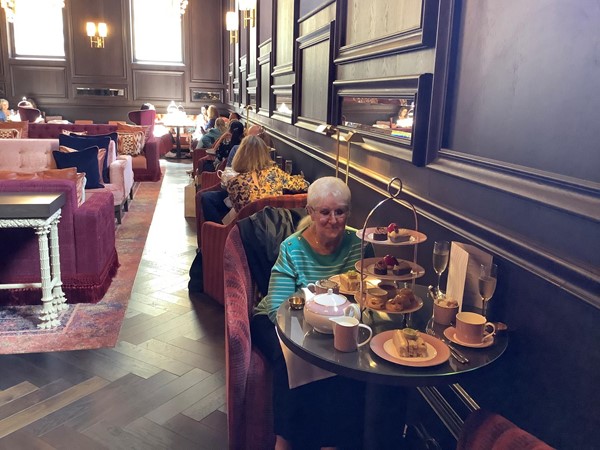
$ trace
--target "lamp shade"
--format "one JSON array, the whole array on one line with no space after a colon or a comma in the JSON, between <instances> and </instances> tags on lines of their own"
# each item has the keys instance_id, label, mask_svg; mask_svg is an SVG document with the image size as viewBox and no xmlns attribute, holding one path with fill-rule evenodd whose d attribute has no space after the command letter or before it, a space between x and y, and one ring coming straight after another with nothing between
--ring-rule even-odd
<instances>
[{"instance_id":1,"label":"lamp shade","mask_svg":"<svg viewBox=\"0 0 600 450\"><path fill-rule=\"evenodd\" d=\"M256 0L239 0L238 4L241 11L247 11L252 10L256 8Z\"/></svg>"},{"instance_id":2,"label":"lamp shade","mask_svg":"<svg viewBox=\"0 0 600 450\"><path fill-rule=\"evenodd\" d=\"M96 26L94 22L87 22L86 24L86 28L87 36L91 37L95 36L96 32Z\"/></svg>"},{"instance_id":3,"label":"lamp shade","mask_svg":"<svg viewBox=\"0 0 600 450\"><path fill-rule=\"evenodd\" d=\"M98 35L101 37L107 37L108 33L107 23L99 22L98 25L97 30L98 28Z\"/></svg>"},{"instance_id":4,"label":"lamp shade","mask_svg":"<svg viewBox=\"0 0 600 450\"><path fill-rule=\"evenodd\" d=\"M230 11L226 13L226 30L229 31L234 31L238 29L239 25L239 21L238 14L234 11Z\"/></svg>"}]
</instances>

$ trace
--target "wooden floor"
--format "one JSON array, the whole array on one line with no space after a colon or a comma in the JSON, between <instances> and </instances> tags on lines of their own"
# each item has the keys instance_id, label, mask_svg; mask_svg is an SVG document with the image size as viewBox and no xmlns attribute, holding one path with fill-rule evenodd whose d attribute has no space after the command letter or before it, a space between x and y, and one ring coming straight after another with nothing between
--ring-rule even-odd
<instances>
[{"instance_id":1,"label":"wooden floor","mask_svg":"<svg viewBox=\"0 0 600 450\"><path fill-rule=\"evenodd\" d=\"M183 218L183 187L188 181L186 173L191 167L190 160L164 163L168 168L117 346L113 349L0 356L0 449L83 449L227 449L226 431L223 310L214 301L200 296L190 297L187 290L188 270L196 252L196 238L194 220Z\"/></svg>"}]
</instances>

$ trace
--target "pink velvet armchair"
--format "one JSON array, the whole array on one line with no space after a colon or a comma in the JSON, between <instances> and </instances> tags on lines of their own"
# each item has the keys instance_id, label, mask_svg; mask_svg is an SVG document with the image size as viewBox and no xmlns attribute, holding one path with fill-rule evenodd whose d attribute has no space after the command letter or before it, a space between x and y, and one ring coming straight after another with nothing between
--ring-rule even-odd
<instances>
[{"instance_id":1,"label":"pink velvet armchair","mask_svg":"<svg viewBox=\"0 0 600 450\"><path fill-rule=\"evenodd\" d=\"M245 253L238 227L233 227L226 240L223 263L223 270L225 274L225 324L227 411L229 448L235 450L266 450L274 448L275 440L272 424L271 372L267 361L257 349L253 347L250 332L250 320L256 297L256 288L251 278Z\"/></svg>"},{"instance_id":2,"label":"pink velvet armchair","mask_svg":"<svg viewBox=\"0 0 600 450\"><path fill-rule=\"evenodd\" d=\"M204 293L216 300L220 304L224 304L224 276L222 263L224 256L224 249L226 240L228 235L238 220L245 218L261 210L266 206L280 207L285 208L300 208L306 206L307 194L293 194L269 197L257 200L243 207L238 213L235 219L227 225L220 224L213 222L205 222L201 227L202 241L201 247L203 266L203 277Z\"/></svg>"}]
</instances>

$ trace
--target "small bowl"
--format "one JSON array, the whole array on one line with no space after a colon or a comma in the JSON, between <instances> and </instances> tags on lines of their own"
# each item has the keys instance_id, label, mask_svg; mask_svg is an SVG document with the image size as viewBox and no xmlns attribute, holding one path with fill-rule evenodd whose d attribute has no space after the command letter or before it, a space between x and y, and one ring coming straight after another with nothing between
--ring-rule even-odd
<instances>
[{"instance_id":1,"label":"small bowl","mask_svg":"<svg viewBox=\"0 0 600 450\"><path fill-rule=\"evenodd\" d=\"M288 299L288 301L291 309L294 310L301 310L303 309L305 304L305 300L303 297L297 296L293 296Z\"/></svg>"}]
</instances>

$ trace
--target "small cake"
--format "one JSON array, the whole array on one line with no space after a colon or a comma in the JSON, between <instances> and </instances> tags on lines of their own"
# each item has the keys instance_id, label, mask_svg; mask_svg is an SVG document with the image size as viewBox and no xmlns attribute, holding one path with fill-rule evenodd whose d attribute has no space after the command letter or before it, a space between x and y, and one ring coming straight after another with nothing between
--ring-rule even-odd
<instances>
[{"instance_id":1,"label":"small cake","mask_svg":"<svg viewBox=\"0 0 600 450\"><path fill-rule=\"evenodd\" d=\"M391 271L392 270L394 266L398 264L398 262L397 258L391 255L385 255L383 259L387 267L387 269Z\"/></svg>"},{"instance_id":2,"label":"small cake","mask_svg":"<svg viewBox=\"0 0 600 450\"><path fill-rule=\"evenodd\" d=\"M348 291L358 291L360 288L360 281L358 273L354 270L350 270L350 271L340 274L339 278L340 280L340 284L342 289Z\"/></svg>"},{"instance_id":3,"label":"small cake","mask_svg":"<svg viewBox=\"0 0 600 450\"><path fill-rule=\"evenodd\" d=\"M387 265L386 263L383 259L376 262L373 269L375 274L380 275L387 275Z\"/></svg>"},{"instance_id":4,"label":"small cake","mask_svg":"<svg viewBox=\"0 0 600 450\"><path fill-rule=\"evenodd\" d=\"M412 269L411 265L405 261L401 261L394 265L391 270L392 270L393 275L400 276L408 275L411 273Z\"/></svg>"},{"instance_id":5,"label":"small cake","mask_svg":"<svg viewBox=\"0 0 600 450\"><path fill-rule=\"evenodd\" d=\"M373 233L373 240L378 241L386 241L388 237L387 229L384 227L377 227Z\"/></svg>"},{"instance_id":6,"label":"small cake","mask_svg":"<svg viewBox=\"0 0 600 450\"><path fill-rule=\"evenodd\" d=\"M394 243L406 242L406 241L410 240L411 236L409 230L403 229L398 227L395 223L391 223L387 229L388 233L387 236L390 241Z\"/></svg>"},{"instance_id":7,"label":"small cake","mask_svg":"<svg viewBox=\"0 0 600 450\"><path fill-rule=\"evenodd\" d=\"M397 352L400 357L427 357L427 348L425 343L417 331L407 328L400 330L394 330L392 337L392 342Z\"/></svg>"}]
</instances>

